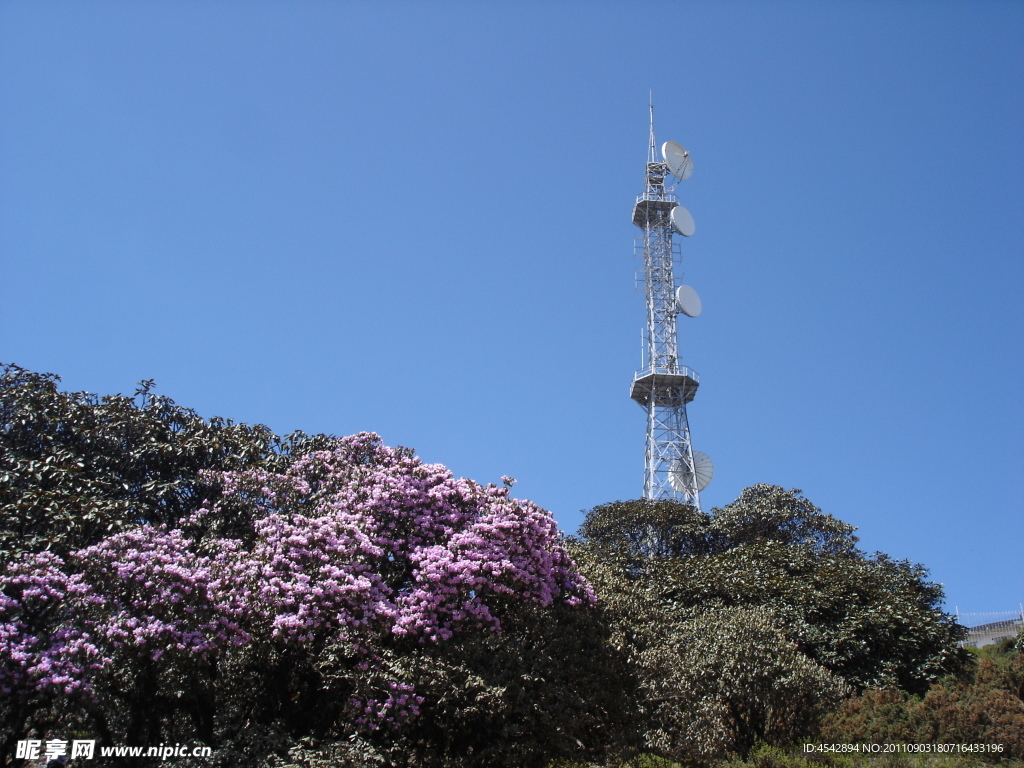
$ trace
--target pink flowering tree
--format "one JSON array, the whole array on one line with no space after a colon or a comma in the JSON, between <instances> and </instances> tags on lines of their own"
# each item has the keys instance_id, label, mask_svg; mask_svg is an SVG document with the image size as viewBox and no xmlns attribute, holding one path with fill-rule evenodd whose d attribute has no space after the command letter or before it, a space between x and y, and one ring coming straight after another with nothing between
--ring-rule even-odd
<instances>
[{"instance_id":1,"label":"pink flowering tree","mask_svg":"<svg viewBox=\"0 0 1024 768\"><path fill-rule=\"evenodd\" d=\"M0 689L6 702L4 714L5 737L9 739L28 722L39 731L58 726L85 728L109 744L117 733L121 743L161 742L176 715L185 715L191 722L189 733L209 741L213 736L213 692L217 665L227 652L251 639L237 624L248 609L228 567L229 558L200 556L180 531L143 527L114 535L96 545L71 554L67 562L49 553L26 556L6 569L0 594Z\"/></svg>"},{"instance_id":2,"label":"pink flowering tree","mask_svg":"<svg viewBox=\"0 0 1024 768\"><path fill-rule=\"evenodd\" d=\"M200 512L189 524L214 528L225 511L247 506L255 522L250 542L234 551L236 577L250 605L248 632L255 639L235 656L234 677L247 689L257 677L268 695L255 705L249 719L284 722L294 733L306 728L323 737L350 735L352 730L383 745L416 731L459 692L458 684L438 691L439 662L451 649L486 638L523 638L524 616L556 625L555 615L589 613L595 598L567 555L551 515L530 502L512 499L508 487L484 486L454 477L444 466L424 464L404 451L385 447L376 435L363 434L342 440L335 450L314 452L298 459L282 474L254 471L226 474L222 501Z\"/></svg>"},{"instance_id":3,"label":"pink flowering tree","mask_svg":"<svg viewBox=\"0 0 1024 768\"><path fill-rule=\"evenodd\" d=\"M356 743L398 765L413 759L420 765L545 765L553 756L599 752L620 698L589 585L577 574L549 512L510 496L510 480L500 487L456 478L441 465L424 464L405 450L386 448L375 434L360 434L293 458L282 472L259 468L207 475L202 482L223 489L217 498L171 526L137 526L60 558L38 554L5 567L0 595L0 687L12 705L6 716L8 738L26 727L80 727L109 742L133 744L198 741L222 747L221 763L241 765L304 737L342 744Z\"/></svg>"},{"instance_id":4,"label":"pink flowering tree","mask_svg":"<svg viewBox=\"0 0 1024 768\"><path fill-rule=\"evenodd\" d=\"M92 719L102 733L120 733L125 743L156 743L188 735L208 742L214 738L217 674L228 653L252 639L241 626L247 619L249 608L245 593L235 576L232 541L215 541L203 548L179 531L147 526L123 532L73 554L69 563L91 597L77 606L76 617L110 662L87 679L89 695L100 705L91 707ZM201 549L212 550L213 554L200 554Z\"/></svg>"},{"instance_id":5,"label":"pink flowering tree","mask_svg":"<svg viewBox=\"0 0 1024 768\"><path fill-rule=\"evenodd\" d=\"M92 697L88 680L107 663L88 630L67 607L69 603L82 603L90 598L88 586L78 577L65 574L62 560L49 552L22 556L4 569L0 597L0 723L2 727L3 755L11 751L14 737L30 722L43 729L59 720L60 714L53 706L54 701L87 702Z\"/></svg>"}]
</instances>

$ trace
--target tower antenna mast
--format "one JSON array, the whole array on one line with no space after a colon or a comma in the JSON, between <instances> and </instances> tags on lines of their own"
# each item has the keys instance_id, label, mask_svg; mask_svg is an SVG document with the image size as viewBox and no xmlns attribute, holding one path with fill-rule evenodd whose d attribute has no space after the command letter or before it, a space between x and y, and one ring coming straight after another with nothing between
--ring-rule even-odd
<instances>
[{"instance_id":1,"label":"tower antenna mast","mask_svg":"<svg viewBox=\"0 0 1024 768\"><path fill-rule=\"evenodd\" d=\"M656 147L654 127L654 117L653 94L651 91L649 99L649 121L650 125L649 140L648 163L652 163L657 160L656 153Z\"/></svg>"},{"instance_id":2,"label":"tower antenna mast","mask_svg":"<svg viewBox=\"0 0 1024 768\"><path fill-rule=\"evenodd\" d=\"M693 288L677 283L674 266L681 263L681 248L673 235L692 236L695 230L692 215L676 201L675 184L668 188L665 183L670 174L681 181L689 179L694 166L688 152L676 142L666 142L661 148L661 161L656 156L653 99L649 103L650 133L644 192L637 199L633 209L633 223L640 229L634 241L634 251L644 262L638 279L646 293L647 324L643 346L644 355L642 368L634 374L630 396L645 410L647 422L643 497L650 500L673 499L700 508L700 493L710 481L714 466L706 455L692 448L686 407L694 398L699 385L699 374L680 363L677 333L677 316L697 317L701 311L700 299Z\"/></svg>"}]
</instances>

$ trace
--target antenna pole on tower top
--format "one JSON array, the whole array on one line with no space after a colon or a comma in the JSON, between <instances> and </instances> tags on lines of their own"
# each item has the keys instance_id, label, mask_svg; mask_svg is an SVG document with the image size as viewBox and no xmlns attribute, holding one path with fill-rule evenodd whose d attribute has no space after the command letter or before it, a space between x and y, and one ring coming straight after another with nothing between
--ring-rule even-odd
<instances>
[{"instance_id":1,"label":"antenna pole on tower top","mask_svg":"<svg viewBox=\"0 0 1024 768\"><path fill-rule=\"evenodd\" d=\"M650 129L649 136L649 144L648 163L656 162L656 147L654 125L653 92L650 90L649 101Z\"/></svg>"}]
</instances>

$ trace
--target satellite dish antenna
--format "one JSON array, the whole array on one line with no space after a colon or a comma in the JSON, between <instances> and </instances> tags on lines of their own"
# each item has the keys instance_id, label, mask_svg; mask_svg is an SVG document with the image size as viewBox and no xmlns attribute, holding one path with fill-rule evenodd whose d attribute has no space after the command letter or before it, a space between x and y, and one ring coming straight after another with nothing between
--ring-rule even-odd
<instances>
[{"instance_id":1,"label":"satellite dish antenna","mask_svg":"<svg viewBox=\"0 0 1024 768\"><path fill-rule=\"evenodd\" d=\"M676 300L679 311L685 315L692 318L698 317L702 311L702 303L695 289L687 285L680 285L676 292Z\"/></svg>"},{"instance_id":2,"label":"satellite dish antenna","mask_svg":"<svg viewBox=\"0 0 1024 768\"><path fill-rule=\"evenodd\" d=\"M693 451L694 474L692 476L684 460L678 459L674 462L669 473L669 481L675 491L684 494L688 493L692 490L691 481L695 477L697 491L701 492L708 486L713 476L713 465L710 459L705 453L698 451Z\"/></svg>"},{"instance_id":3,"label":"satellite dish antenna","mask_svg":"<svg viewBox=\"0 0 1024 768\"><path fill-rule=\"evenodd\" d=\"M670 216L673 228L681 235L688 237L692 236L695 232L695 223L693 217L687 209L681 206L677 206L672 209Z\"/></svg>"},{"instance_id":4,"label":"satellite dish antenna","mask_svg":"<svg viewBox=\"0 0 1024 768\"><path fill-rule=\"evenodd\" d=\"M705 453L698 451L693 452L694 468L697 484L698 491L702 491L708 486L712 479L714 471L713 463L709 457Z\"/></svg>"},{"instance_id":5,"label":"satellite dish antenna","mask_svg":"<svg viewBox=\"0 0 1024 768\"><path fill-rule=\"evenodd\" d=\"M672 174L681 180L687 180L692 175L693 169L693 163L688 151L676 142L668 141L663 144L662 149L662 155L664 160Z\"/></svg>"}]
</instances>

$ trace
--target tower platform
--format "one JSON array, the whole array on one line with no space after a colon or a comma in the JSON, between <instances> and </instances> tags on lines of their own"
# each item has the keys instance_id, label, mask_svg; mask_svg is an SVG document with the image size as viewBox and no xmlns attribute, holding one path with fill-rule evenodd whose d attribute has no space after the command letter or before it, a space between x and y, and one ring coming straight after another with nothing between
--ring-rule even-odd
<instances>
[{"instance_id":1,"label":"tower platform","mask_svg":"<svg viewBox=\"0 0 1024 768\"><path fill-rule=\"evenodd\" d=\"M699 377L696 372L686 367L681 367L678 373L654 372L647 370L638 372L635 376L631 388L630 397L643 407L647 408L653 397L656 405L665 407L680 406L693 400L699 385Z\"/></svg>"},{"instance_id":2,"label":"tower platform","mask_svg":"<svg viewBox=\"0 0 1024 768\"><path fill-rule=\"evenodd\" d=\"M658 225L667 226L669 212L679 204L673 199L659 199L643 195L638 198L633 210L633 223L640 228L651 225Z\"/></svg>"}]
</instances>

